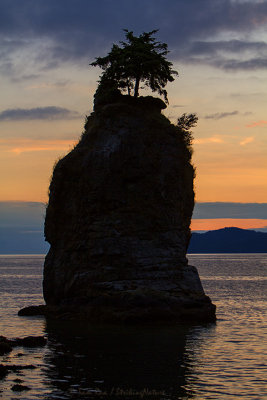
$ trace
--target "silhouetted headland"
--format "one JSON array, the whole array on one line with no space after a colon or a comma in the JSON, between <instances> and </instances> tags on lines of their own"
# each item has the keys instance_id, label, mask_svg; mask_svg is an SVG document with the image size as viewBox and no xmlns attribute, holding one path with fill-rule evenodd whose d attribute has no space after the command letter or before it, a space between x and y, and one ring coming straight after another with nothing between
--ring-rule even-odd
<instances>
[{"instance_id":1,"label":"silhouetted headland","mask_svg":"<svg viewBox=\"0 0 267 400\"><path fill-rule=\"evenodd\" d=\"M193 232L188 251L190 253L263 253L267 252L267 233L263 232L257 232L253 230L249 230L232 227L228 227L222 229L200 233Z\"/></svg>"}]
</instances>

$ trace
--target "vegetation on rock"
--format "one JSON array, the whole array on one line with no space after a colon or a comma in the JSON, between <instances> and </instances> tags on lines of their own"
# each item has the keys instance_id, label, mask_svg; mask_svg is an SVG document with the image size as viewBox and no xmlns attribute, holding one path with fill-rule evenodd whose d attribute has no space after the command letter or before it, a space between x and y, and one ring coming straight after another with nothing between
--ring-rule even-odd
<instances>
[{"instance_id":1,"label":"vegetation on rock","mask_svg":"<svg viewBox=\"0 0 267 400\"><path fill-rule=\"evenodd\" d=\"M197 115L194 113L188 114L184 113L181 117L178 118L177 122L177 126L182 133L183 135L184 144L185 144L187 149L191 152L191 156L193 151L192 147L192 143L193 139L191 128L195 127L197 123L198 119Z\"/></svg>"},{"instance_id":2,"label":"vegetation on rock","mask_svg":"<svg viewBox=\"0 0 267 400\"><path fill-rule=\"evenodd\" d=\"M159 42L152 36L159 30L155 30L148 32L144 32L138 36L134 36L133 32L125 29L126 41L120 41L121 47L114 43L111 50L106 57L98 57L89 65L102 67L103 71L99 84L99 90L102 91L106 89L113 92L119 89L127 91L129 96L133 93L134 97L138 97L140 85L142 83L153 91L163 95L166 102L168 104L167 93L165 87L167 83L173 81L178 72L172 69L172 63L165 58L169 51L167 44Z\"/></svg>"}]
</instances>

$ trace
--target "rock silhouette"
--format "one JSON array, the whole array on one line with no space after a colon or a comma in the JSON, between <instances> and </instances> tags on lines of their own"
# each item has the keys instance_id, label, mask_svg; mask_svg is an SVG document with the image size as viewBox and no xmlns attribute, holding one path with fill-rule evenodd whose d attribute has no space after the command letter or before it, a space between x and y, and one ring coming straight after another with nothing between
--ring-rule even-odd
<instances>
[{"instance_id":1,"label":"rock silhouette","mask_svg":"<svg viewBox=\"0 0 267 400\"><path fill-rule=\"evenodd\" d=\"M215 319L215 307L204 293L196 268L188 265L186 255L191 233L189 228L194 204L193 180L194 169L190 162L191 155L182 132L160 113L166 106L161 100L150 97L134 98L116 94L115 98L108 96L103 100L95 99L95 111L88 117L81 140L71 152L57 163L51 180L49 200L45 221L45 236L51 247L45 259L43 289L47 307L60 307L84 318L102 321L165 321L198 320L209 321Z\"/></svg>"}]
</instances>

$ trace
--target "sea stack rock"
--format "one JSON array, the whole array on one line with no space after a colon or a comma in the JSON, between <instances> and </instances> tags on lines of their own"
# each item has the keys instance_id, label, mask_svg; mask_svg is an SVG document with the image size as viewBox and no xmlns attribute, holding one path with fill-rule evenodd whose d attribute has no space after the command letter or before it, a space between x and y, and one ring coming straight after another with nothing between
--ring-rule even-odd
<instances>
[{"instance_id":1,"label":"sea stack rock","mask_svg":"<svg viewBox=\"0 0 267 400\"><path fill-rule=\"evenodd\" d=\"M43 288L46 305L53 307L61 307L90 320L114 322L119 321L148 322L192 320L197 321L215 321L215 307L204 293L196 268L188 265L186 254L190 238L190 224L194 203L193 181L194 169L190 162L191 155L182 132L160 113L166 104L159 99L151 97L136 98L116 94L102 99L95 99L95 110L87 119L84 132L78 144L69 154L59 161L54 169L45 221L45 237L51 246L45 260Z\"/></svg>"}]
</instances>

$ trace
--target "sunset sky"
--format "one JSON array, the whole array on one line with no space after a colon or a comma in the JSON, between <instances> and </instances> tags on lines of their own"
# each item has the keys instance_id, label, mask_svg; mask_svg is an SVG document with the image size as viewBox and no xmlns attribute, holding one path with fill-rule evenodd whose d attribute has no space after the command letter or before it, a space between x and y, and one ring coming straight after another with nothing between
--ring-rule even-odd
<instances>
[{"instance_id":1,"label":"sunset sky","mask_svg":"<svg viewBox=\"0 0 267 400\"><path fill-rule=\"evenodd\" d=\"M194 130L194 153L193 160L197 175L195 185L196 201L207 203L223 203L228 211L222 215L207 212L202 219L197 215L191 228L201 230L230 226L236 226L248 228L267 228L267 215L254 211L249 219L243 212L236 219L232 210L232 203L251 203L251 210L255 210L255 203L267 203L267 0L261 0L34 0L0 0L0 79L1 85L0 108L0 201L46 202L48 185L53 166L56 160L68 152L79 139L83 129L84 119L92 110L92 100L101 70L89 66L96 56L105 56L113 44L125 39L122 29L126 28L138 35L144 31L159 29L157 39L169 44L169 57L180 76L167 87L169 106L164 112L174 123L182 113L196 112L199 118L198 126Z\"/></svg>"}]
</instances>

